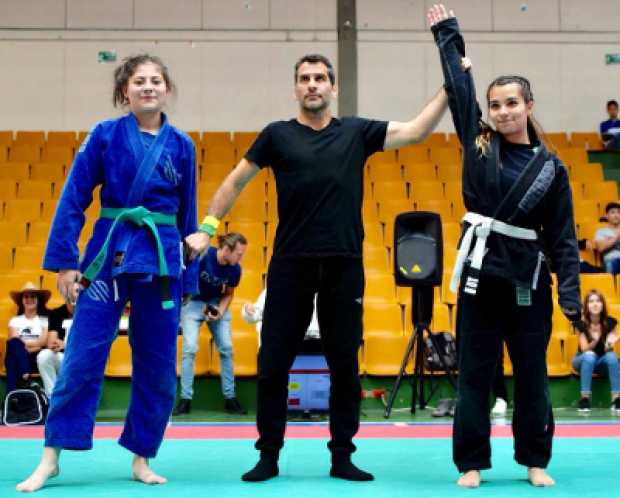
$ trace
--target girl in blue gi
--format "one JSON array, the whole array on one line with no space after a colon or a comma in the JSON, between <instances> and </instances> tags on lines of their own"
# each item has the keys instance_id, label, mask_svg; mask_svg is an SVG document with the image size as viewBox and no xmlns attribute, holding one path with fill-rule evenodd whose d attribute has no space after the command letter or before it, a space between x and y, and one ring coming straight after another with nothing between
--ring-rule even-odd
<instances>
[{"instance_id":1,"label":"girl in blue gi","mask_svg":"<svg viewBox=\"0 0 620 498\"><path fill-rule=\"evenodd\" d=\"M133 453L132 478L148 484L165 483L166 479L149 469L148 459L156 456L173 407L176 383L176 343L182 294L197 294L197 283L194 266L183 274L181 239L196 230L195 153L192 141L183 133L170 125L162 110L174 88L167 69L159 58L147 55L126 58L115 72L114 104L129 107L129 115L98 123L81 145L62 193L52 225L44 261L44 269L58 272L58 288L64 296L77 304L63 365L53 393L45 431L45 446L41 462L29 478L17 485L17 491L36 491L59 472L58 462L61 449L85 450L91 448L97 403L100 397L103 374L110 347L118 328L119 319L127 301L131 301L130 332L133 366L131 399L119 443ZM82 259L79 263L77 242L94 189L99 185L102 210Z\"/></svg>"}]
</instances>

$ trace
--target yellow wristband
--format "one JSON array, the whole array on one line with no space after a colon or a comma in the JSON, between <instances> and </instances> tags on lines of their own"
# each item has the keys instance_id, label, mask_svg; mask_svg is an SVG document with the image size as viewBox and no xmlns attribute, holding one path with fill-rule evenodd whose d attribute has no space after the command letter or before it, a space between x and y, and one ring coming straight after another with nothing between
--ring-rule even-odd
<instances>
[{"instance_id":1,"label":"yellow wristband","mask_svg":"<svg viewBox=\"0 0 620 498\"><path fill-rule=\"evenodd\" d=\"M220 223L220 220L215 217L211 215L208 215L202 220L201 225L208 225L214 228L215 229L217 229Z\"/></svg>"}]
</instances>

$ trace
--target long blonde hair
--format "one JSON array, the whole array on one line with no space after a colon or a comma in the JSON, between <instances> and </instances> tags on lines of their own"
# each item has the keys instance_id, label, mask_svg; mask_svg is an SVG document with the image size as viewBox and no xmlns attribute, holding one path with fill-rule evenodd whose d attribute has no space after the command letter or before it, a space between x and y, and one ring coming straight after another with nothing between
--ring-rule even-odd
<instances>
[{"instance_id":1,"label":"long blonde hair","mask_svg":"<svg viewBox=\"0 0 620 498\"><path fill-rule=\"evenodd\" d=\"M534 101L533 94L529 80L524 77L516 75L504 75L498 77L491 82L487 90L486 97L488 106L490 102L490 90L496 86L502 86L514 83L518 84L521 88L521 93L526 104ZM480 133L475 140L475 145L480 156L487 156L493 135L498 133L485 121L481 119L479 122L480 129ZM528 116L528 129L534 132L538 139L550 150L554 150L554 148L547 138L542 128L533 116Z\"/></svg>"}]
</instances>

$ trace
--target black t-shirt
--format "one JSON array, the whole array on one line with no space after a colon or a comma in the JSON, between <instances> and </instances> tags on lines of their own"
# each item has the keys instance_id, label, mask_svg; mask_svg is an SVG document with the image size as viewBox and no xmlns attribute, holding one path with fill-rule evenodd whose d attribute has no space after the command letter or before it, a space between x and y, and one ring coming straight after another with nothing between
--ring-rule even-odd
<instances>
[{"instance_id":1,"label":"black t-shirt","mask_svg":"<svg viewBox=\"0 0 620 498\"><path fill-rule=\"evenodd\" d=\"M275 176L277 190L279 223L277 228L274 247L274 256L330 256L335 255L360 256L362 252L363 229L361 211L363 196L363 168L367 158L372 154L383 149L388 122L352 117L338 119L333 118L327 127L318 131L301 124L295 119L271 123L262 131L246 154L245 158L261 167L271 166Z\"/></svg>"},{"instance_id":2,"label":"black t-shirt","mask_svg":"<svg viewBox=\"0 0 620 498\"><path fill-rule=\"evenodd\" d=\"M604 322L601 328L601 336L598 341L593 351L593 352L599 356L603 356L605 353L605 344L606 338L609 333L614 330L617 324L617 321L614 317L608 316ZM585 334L585 335L589 342L592 341L592 337L589 332L587 324L583 321L580 321L575 324L576 329L581 333Z\"/></svg>"},{"instance_id":3,"label":"black t-shirt","mask_svg":"<svg viewBox=\"0 0 620 498\"><path fill-rule=\"evenodd\" d=\"M68 319L72 319L72 315L65 304L61 306L50 311L48 319L48 331L57 331L59 340L64 340L66 331L63 327L63 321Z\"/></svg>"}]
</instances>

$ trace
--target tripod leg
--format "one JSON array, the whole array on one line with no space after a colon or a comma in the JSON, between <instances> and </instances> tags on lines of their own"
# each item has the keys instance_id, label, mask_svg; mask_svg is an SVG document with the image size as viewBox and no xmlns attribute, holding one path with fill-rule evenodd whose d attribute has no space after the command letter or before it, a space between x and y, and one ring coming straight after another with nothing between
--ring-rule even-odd
<instances>
[{"instance_id":1,"label":"tripod leg","mask_svg":"<svg viewBox=\"0 0 620 498\"><path fill-rule=\"evenodd\" d=\"M424 327L420 325L416 327L415 333L416 341L416 349L414 371L412 379L412 402L411 413L415 415L416 409L417 396L419 395L419 405L420 409L424 409L426 405L426 402L424 394L424 380L423 376L424 372L424 363L423 359L424 349Z\"/></svg>"},{"instance_id":2,"label":"tripod leg","mask_svg":"<svg viewBox=\"0 0 620 498\"><path fill-rule=\"evenodd\" d=\"M411 336L408 342L407 348L404 355L401 365L399 373L396 379L388 400L384 415L384 418L389 418L396 396L402 380L406 372L406 368L414 346L415 340L415 330Z\"/></svg>"}]
</instances>

